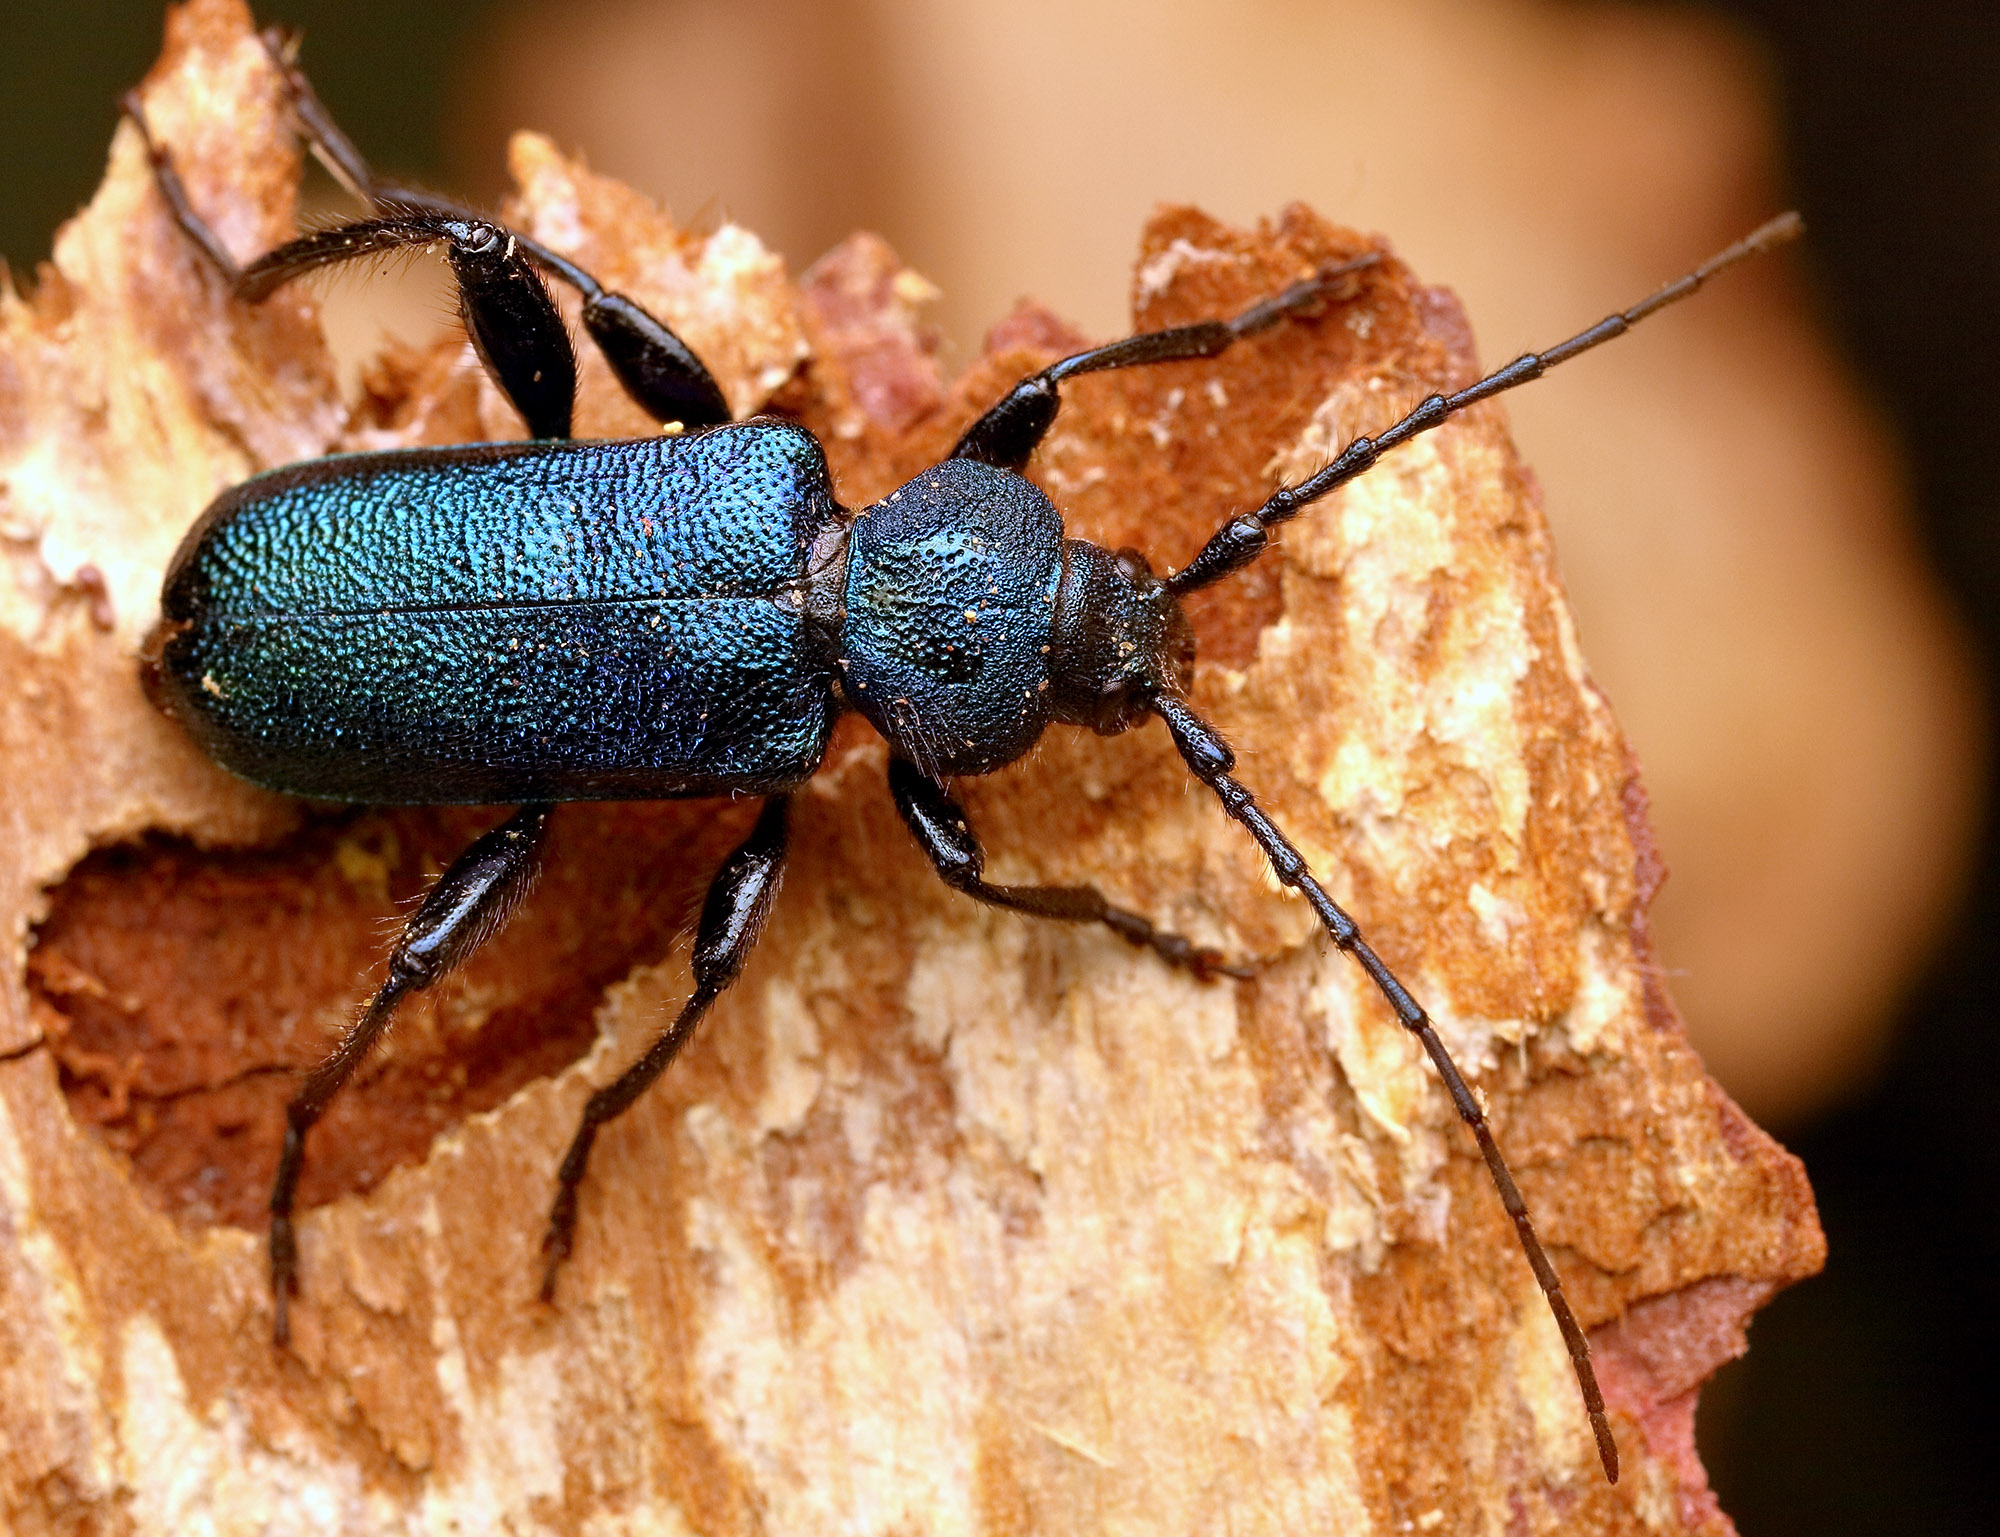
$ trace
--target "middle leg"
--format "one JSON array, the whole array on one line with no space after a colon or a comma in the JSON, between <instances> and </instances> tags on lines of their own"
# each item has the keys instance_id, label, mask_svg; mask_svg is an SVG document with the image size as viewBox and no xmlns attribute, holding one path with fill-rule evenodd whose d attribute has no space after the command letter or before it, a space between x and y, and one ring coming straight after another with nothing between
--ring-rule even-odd
<instances>
[{"instance_id":1,"label":"middle leg","mask_svg":"<svg viewBox=\"0 0 2000 1537\"><path fill-rule=\"evenodd\" d=\"M696 987L672 1025L616 1080L591 1095L559 1170L557 1190L542 1245L546 1261L539 1296L545 1302L552 1301L559 1268L572 1252L578 1209L578 1193L598 1131L627 1110L670 1065L720 993L736 979L763 926L776 892L787 846L788 797L769 797L749 837L727 859L710 885L698 925L691 963Z\"/></svg>"}]
</instances>

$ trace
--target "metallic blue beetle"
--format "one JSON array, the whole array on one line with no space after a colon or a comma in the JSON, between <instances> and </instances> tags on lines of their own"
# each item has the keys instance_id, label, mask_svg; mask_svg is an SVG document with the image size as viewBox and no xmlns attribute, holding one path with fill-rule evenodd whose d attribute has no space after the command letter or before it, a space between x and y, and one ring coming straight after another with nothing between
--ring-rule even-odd
<instances>
[{"instance_id":1,"label":"metallic blue beetle","mask_svg":"<svg viewBox=\"0 0 2000 1537\"><path fill-rule=\"evenodd\" d=\"M165 581L155 694L219 763L260 784L326 799L400 804L635 799L789 791L816 772L837 713L856 708L932 778L987 772L1024 754L1052 719L1095 724L1130 694L1165 641L1172 682L1183 686L1192 648L1177 605L1133 565L1064 535L1057 510L1027 479L969 458L951 458L857 517L835 506L820 443L790 423L763 420L632 442L534 442L334 457L265 473L219 497L187 537Z\"/></svg>"},{"instance_id":2,"label":"metallic blue beetle","mask_svg":"<svg viewBox=\"0 0 2000 1537\"><path fill-rule=\"evenodd\" d=\"M785 849L787 794L816 772L838 714L859 711L891 744L890 784L902 816L944 880L977 900L1038 916L1099 923L1197 974L1243 973L1086 888L1008 887L983 880L983 852L945 782L1013 762L1055 721L1111 734L1158 715L1189 766L1372 979L1427 1052L1479 1147L1566 1341L1608 1478L1618 1463L1585 1342L1479 1107L1424 1013L1237 780L1228 746L1186 703L1194 646L1179 598L1248 565L1268 544L1268 530L1367 469L1383 451L1619 333L1733 262L1795 234L1796 217L1778 219L1636 306L1449 396L1432 396L1376 439L1356 438L1323 469L1223 524L1187 568L1161 580L1140 555L1066 538L1056 507L1020 473L1056 416L1061 382L1083 372L1218 355L1238 339L1339 298L1363 277L1375 253L1319 271L1237 317L1133 337L1067 358L1020 383L965 432L950 456L875 505L851 514L836 505L819 442L781 420L733 421L710 373L664 324L546 247L444 200L379 183L273 36L267 38L305 132L376 217L294 241L240 271L203 221L131 98L163 195L194 244L249 303L316 267L409 245L442 246L453 266L469 335L536 441L335 457L262 474L218 498L188 535L170 568L144 668L150 694L224 767L281 792L368 803L523 803L447 870L403 930L381 991L293 1100L270 1206L276 1338L286 1341L298 1267L292 1208L307 1133L408 993L431 985L492 934L533 883L554 802L738 794L767 797L754 830L713 879L693 945L694 992L673 1024L625 1074L592 1096L561 1168L544 1246L546 1299L573 1241L577 1194L596 1133L659 1076L742 965L771 902ZM631 442L569 442L575 359L545 276L580 292L583 325L636 401L681 434Z\"/></svg>"}]
</instances>

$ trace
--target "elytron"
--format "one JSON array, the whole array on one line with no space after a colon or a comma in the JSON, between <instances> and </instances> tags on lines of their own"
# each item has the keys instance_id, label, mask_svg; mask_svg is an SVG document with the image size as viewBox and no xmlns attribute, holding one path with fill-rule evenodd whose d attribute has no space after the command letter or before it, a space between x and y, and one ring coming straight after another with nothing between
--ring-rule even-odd
<instances>
[{"instance_id":1,"label":"elytron","mask_svg":"<svg viewBox=\"0 0 2000 1537\"><path fill-rule=\"evenodd\" d=\"M216 499L172 559L144 664L149 694L224 768L283 793L370 804L514 803L518 811L463 852L404 925L379 991L291 1101L269 1208L275 1338L286 1343L301 1269L292 1211L308 1133L408 995L433 985L496 932L532 886L557 804L729 794L763 798L755 827L712 880L693 941L693 994L644 1056L590 1098L554 1182L540 1295L553 1299L594 1138L663 1072L744 963L769 911L786 851L788 797L819 768L835 718L857 712L890 744L889 786L903 819L942 879L973 899L1033 916L1099 924L1200 977L1246 971L1084 888L988 883L982 847L947 786L1019 759L1054 722L1112 735L1157 717L1185 763L1369 977L1427 1054L1479 1149L1565 1342L1608 1479L1619 1464L1585 1340L1483 1113L1427 1016L1233 773L1232 751L1187 701L1195 646L1180 600L1255 562L1279 527L1416 435L1617 335L1737 261L1795 236L1797 216L1783 215L1633 307L1450 395L1431 395L1379 436L1354 438L1315 474L1226 519L1185 568L1160 576L1142 554L1067 538L1057 507L1022 472L1058 414L1063 383L1088 372L1218 356L1239 339L1350 300L1368 281L1375 253L1315 271L1235 317L1137 335L1067 357L1020 381L966 430L948 456L869 509L839 507L817 439L783 419L733 421L715 378L667 326L548 247L453 202L379 181L297 71L289 37L264 34L304 134L371 216L289 242L241 269L198 214L135 96L125 106L145 138L159 190L196 251L246 304L317 268L407 247L442 247L477 356L528 427L529 441L337 456L261 474ZM579 293L582 325L631 397L667 428L660 436L617 443L570 438L577 361L547 279Z\"/></svg>"}]
</instances>

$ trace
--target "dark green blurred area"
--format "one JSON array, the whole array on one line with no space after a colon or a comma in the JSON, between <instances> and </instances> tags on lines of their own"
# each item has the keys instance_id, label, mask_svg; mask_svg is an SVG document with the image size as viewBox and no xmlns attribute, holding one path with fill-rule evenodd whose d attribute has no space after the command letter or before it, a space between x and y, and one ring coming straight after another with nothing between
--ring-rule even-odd
<instances>
[{"instance_id":1,"label":"dark green blurred area","mask_svg":"<svg viewBox=\"0 0 2000 1537\"><path fill-rule=\"evenodd\" d=\"M41 5L12 0L4 6L6 45L0 52L0 153L0 254L14 273L27 274L48 254L55 228L91 196L100 176L121 93L138 82L160 51L164 9L161 0L79 0L73 4ZM303 30L314 85L340 121L350 126L373 162L387 173L442 186L457 179L444 161L445 121L461 74L460 59L480 20L494 9L489 0L436 0L416 5L387 0L261 0L255 9L260 22L281 22Z\"/></svg>"},{"instance_id":2,"label":"dark green blurred area","mask_svg":"<svg viewBox=\"0 0 2000 1537\"><path fill-rule=\"evenodd\" d=\"M1989 837L1957 935L1903 1015L1895 1056L1870 1094L1793 1139L1815 1181L1830 1242L1829 1273L1779 1298L1755 1327L1751 1357L1724 1372L1704 1405L1701 1438L1723 1502L1747 1536L2000 1532L1995 1466L1996 1273L2000 1265L2000 1113L1991 1106L2000 1071L2000 841ZM1992 676L2000 670L2000 275L2000 7L1965 0L1890 7L1873 0L1720 0L1714 5L1762 37L1780 86L1788 182L1806 216L1825 317L1906 448L1918 490L1923 538ZM0 252L18 274L46 256L54 230L96 187L120 92L140 79L161 43L160 0L93 0L58 8L11 3L0 58ZM500 1L260 0L258 14L305 30L309 73L327 104L382 171L443 187L494 188L499 166L449 163L447 123L469 85L462 62Z\"/></svg>"}]
</instances>

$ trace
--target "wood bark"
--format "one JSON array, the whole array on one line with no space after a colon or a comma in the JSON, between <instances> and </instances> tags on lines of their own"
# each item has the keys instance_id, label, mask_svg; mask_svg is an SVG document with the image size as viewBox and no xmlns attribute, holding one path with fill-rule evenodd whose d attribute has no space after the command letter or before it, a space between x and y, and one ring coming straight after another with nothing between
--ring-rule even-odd
<instances>
[{"instance_id":1,"label":"wood bark","mask_svg":"<svg viewBox=\"0 0 2000 1537\"><path fill-rule=\"evenodd\" d=\"M1802 1171L1702 1075L1647 947L1646 904L1660 877L1637 771L1579 653L1535 490L1492 406L1425 437L1289 528L1259 568L1199 601L1197 703L1238 745L1241 773L1420 996L1485 1100L1595 1347L1628 1471L1604 1485L1559 1340L1476 1156L1415 1044L1182 768L1157 725L1111 740L1058 730L1026 762L960 787L1002 879L1079 882L1262 967L1254 982L1201 984L1101 934L987 912L938 884L889 806L882 743L850 721L795 811L795 850L768 934L681 1064L600 1142L556 1305L536 1304L536 1248L555 1166L586 1094L638 1053L688 989L684 932L709 875L755 808L724 802L564 808L544 883L501 939L400 1018L388 1047L313 1134L293 1350L272 1347L261 1217L286 1096L379 975L393 918L493 811L343 811L264 794L211 766L140 697L134 663L174 546L212 495L258 469L336 450L519 435L460 341L384 355L344 401L307 292L237 306L173 229L128 125L100 188L26 292L0 292L0 900L10 941L0 1015L0 1508L13 1532L1724 1532L1692 1448L1694 1396L1765 1296L1819 1266L1823 1247ZM736 410L789 413L823 437L843 503L859 507L925 467L1005 384L1080 340L1032 305L1001 321L962 378L944 383L913 309L927 286L875 238L855 236L794 283L751 233L682 231L648 203L524 134L513 145L517 221L660 312L716 370ZM1033 471L1079 535L1183 562L1220 518L1477 365L1456 300L1386 260L1357 299L1201 363L1079 380ZM283 96L238 0L192 0L143 94L201 209L243 257L292 233L300 162ZM1225 314L1368 242L1296 207L1252 231L1169 208L1143 231L1133 289L1137 328ZM579 433L652 430L589 358Z\"/></svg>"}]
</instances>

